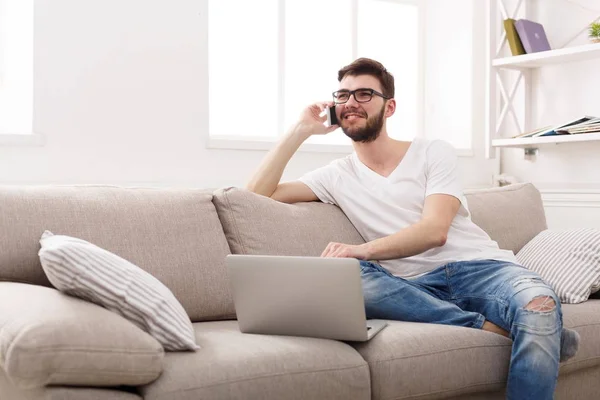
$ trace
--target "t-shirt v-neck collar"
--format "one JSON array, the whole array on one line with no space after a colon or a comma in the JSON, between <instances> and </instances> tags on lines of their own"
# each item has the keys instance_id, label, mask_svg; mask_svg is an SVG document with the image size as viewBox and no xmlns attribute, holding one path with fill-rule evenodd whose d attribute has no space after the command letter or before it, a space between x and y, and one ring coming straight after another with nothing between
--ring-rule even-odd
<instances>
[{"instance_id":1,"label":"t-shirt v-neck collar","mask_svg":"<svg viewBox=\"0 0 600 400\"><path fill-rule=\"evenodd\" d=\"M361 171L373 179L379 180L385 182L391 182L394 177L398 172L401 168L401 167L407 163L405 160L409 157L413 150L414 144L416 140L415 138L409 146L407 150L402 158L394 170L386 177L374 171L365 165L359 158L355 151L352 155L356 164Z\"/></svg>"}]
</instances>

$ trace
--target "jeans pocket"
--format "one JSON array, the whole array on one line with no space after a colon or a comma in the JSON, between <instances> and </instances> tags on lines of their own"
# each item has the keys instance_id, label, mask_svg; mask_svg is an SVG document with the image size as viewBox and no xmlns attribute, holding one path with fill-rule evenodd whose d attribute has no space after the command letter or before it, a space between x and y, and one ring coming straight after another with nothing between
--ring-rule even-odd
<instances>
[{"instance_id":1,"label":"jeans pocket","mask_svg":"<svg viewBox=\"0 0 600 400\"><path fill-rule=\"evenodd\" d=\"M362 272L369 272L378 270L373 262L360 260L360 267Z\"/></svg>"},{"instance_id":2,"label":"jeans pocket","mask_svg":"<svg viewBox=\"0 0 600 400\"><path fill-rule=\"evenodd\" d=\"M361 260L360 262L361 274L366 274L376 272L383 273L389 276L393 276L391 273L378 264L370 261L365 261Z\"/></svg>"}]
</instances>

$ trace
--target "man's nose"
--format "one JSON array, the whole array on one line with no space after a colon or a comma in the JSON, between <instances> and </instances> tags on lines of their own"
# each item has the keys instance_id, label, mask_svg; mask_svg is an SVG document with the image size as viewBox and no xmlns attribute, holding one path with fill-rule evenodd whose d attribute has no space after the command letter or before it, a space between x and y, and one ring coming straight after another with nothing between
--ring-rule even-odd
<instances>
[{"instance_id":1,"label":"man's nose","mask_svg":"<svg viewBox=\"0 0 600 400\"><path fill-rule=\"evenodd\" d=\"M351 94L353 95L350 95L348 100L345 104L346 107L355 108L356 106L357 108L359 103L356 101L355 94Z\"/></svg>"}]
</instances>

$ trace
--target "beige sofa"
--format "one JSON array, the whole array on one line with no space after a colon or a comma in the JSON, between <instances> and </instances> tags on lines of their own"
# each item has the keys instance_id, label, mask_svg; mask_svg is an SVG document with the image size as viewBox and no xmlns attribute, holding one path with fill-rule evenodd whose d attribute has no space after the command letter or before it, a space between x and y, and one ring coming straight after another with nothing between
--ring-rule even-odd
<instances>
[{"instance_id":1,"label":"beige sofa","mask_svg":"<svg viewBox=\"0 0 600 400\"><path fill-rule=\"evenodd\" d=\"M364 241L338 207L319 203L284 204L235 188L212 191L189 189L131 188L103 186L4 187L0 187L0 367L0 400L50 399L54 400L217 399L423 399L427 398L502 399L512 342L504 337L475 329L394 321L369 343L352 344L324 339L241 334L237 326L224 260L227 253L318 256L330 241L360 244ZM196 352L171 352L160 354L158 378L142 385L119 386L119 376L106 377L106 385L80 386L87 378L50 386L33 387L12 380L7 371L15 366L6 361L14 351L29 351L20 362L30 364L26 371L60 381L53 371L62 362L75 363L82 372L88 363L110 362L95 345L104 339L93 334L120 326L131 323L95 305L68 302L49 284L38 259L39 237L45 229L85 239L115 253L150 272L172 290L193 321L200 350ZM531 183L467 193L473 220L489 233L502 247L516 251L547 226L539 193ZM590 300L580 305L564 305L564 323L581 333L581 348L576 357L561 365L557 399L595 399L600 391L600 300ZM61 348L63 358L42 358L56 350L43 345L68 331L65 318L81 315L87 337L87 349ZM27 329L39 332L24 350L12 345Z\"/></svg>"}]
</instances>

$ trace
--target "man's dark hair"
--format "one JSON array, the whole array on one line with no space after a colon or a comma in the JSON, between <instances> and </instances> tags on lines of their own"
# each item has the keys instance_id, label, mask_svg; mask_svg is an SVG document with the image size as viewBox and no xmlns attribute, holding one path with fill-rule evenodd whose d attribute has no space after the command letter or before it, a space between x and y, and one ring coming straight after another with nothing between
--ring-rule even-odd
<instances>
[{"instance_id":1,"label":"man's dark hair","mask_svg":"<svg viewBox=\"0 0 600 400\"><path fill-rule=\"evenodd\" d=\"M340 81L347 75L353 76L364 75L370 75L375 77L379 80L382 87L382 93L387 97L394 97L395 90L394 83L394 78L392 74L388 72L386 68L380 62L367 58L360 58L339 70L338 75L338 81Z\"/></svg>"}]
</instances>

